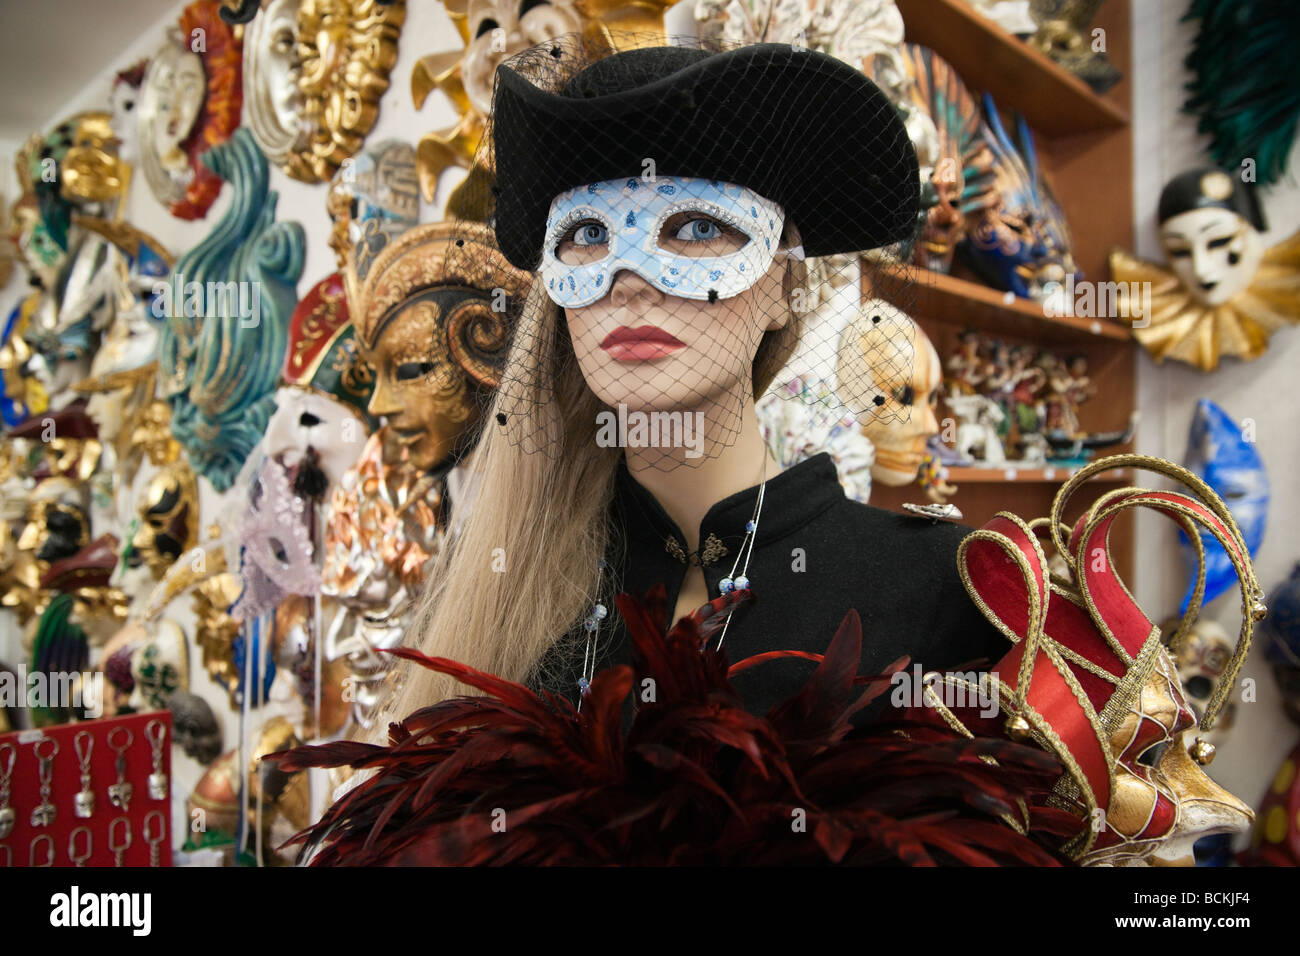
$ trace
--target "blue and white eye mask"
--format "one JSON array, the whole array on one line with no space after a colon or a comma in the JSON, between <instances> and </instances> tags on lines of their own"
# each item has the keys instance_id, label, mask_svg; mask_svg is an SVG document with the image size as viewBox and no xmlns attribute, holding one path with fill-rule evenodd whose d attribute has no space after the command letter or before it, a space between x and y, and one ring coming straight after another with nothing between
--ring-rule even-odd
<instances>
[{"instance_id":1,"label":"blue and white eye mask","mask_svg":"<svg viewBox=\"0 0 1300 956\"><path fill-rule=\"evenodd\" d=\"M776 255L785 219L781 206L742 186L701 178L659 176L650 183L637 177L592 183L558 194L551 204L540 271L548 296L563 308L590 305L609 292L614 274L623 269L634 271L666 294L700 300L727 298L743 292L765 275ZM691 256L659 246L666 219L682 212L699 213L735 228L749 239L740 249L724 255ZM587 224L579 230L590 245L600 244L605 254L595 261L569 265L556 257L557 246L576 223L597 222L604 232ZM802 259L801 246L786 253Z\"/></svg>"}]
</instances>

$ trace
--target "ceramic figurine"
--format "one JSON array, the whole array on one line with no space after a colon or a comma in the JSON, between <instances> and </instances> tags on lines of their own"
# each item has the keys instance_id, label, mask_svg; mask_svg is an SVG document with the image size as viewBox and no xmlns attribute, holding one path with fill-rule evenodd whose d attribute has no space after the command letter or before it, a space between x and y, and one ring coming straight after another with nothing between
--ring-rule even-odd
<instances>
[{"instance_id":1,"label":"ceramic figurine","mask_svg":"<svg viewBox=\"0 0 1300 956\"><path fill-rule=\"evenodd\" d=\"M992 177L992 186L983 193L987 200L980 208L967 211L967 238L959 246L976 272L992 287L1029 299L1043 300L1070 275L1079 275L1070 248L1069 229L1041 171L1032 136L1022 116L1017 118L1015 143L1007 133L992 98L986 93L982 99L984 119L982 138L990 150L968 174L978 181L984 176Z\"/></svg>"},{"instance_id":2,"label":"ceramic figurine","mask_svg":"<svg viewBox=\"0 0 1300 956\"><path fill-rule=\"evenodd\" d=\"M1225 171L1201 167L1178 175L1162 190L1157 216L1168 266L1154 264L1117 249L1110 254L1111 274L1121 288L1147 283L1150 288L1150 315L1132 321L1134 338L1159 362L1171 359L1193 365L1203 371L1214 371L1223 355L1249 361L1263 354L1274 331L1300 322L1300 232L1266 249L1261 234L1268 228L1252 186ZM1119 317L1127 317L1131 310L1120 302Z\"/></svg>"},{"instance_id":3,"label":"ceramic figurine","mask_svg":"<svg viewBox=\"0 0 1300 956\"><path fill-rule=\"evenodd\" d=\"M1118 69L1107 59L1103 42L1102 50L1097 50L1091 25L1103 0L1030 0L1029 6L1036 28L1027 41L1065 69L1087 83L1095 93L1102 94L1119 82L1121 75Z\"/></svg>"}]
</instances>

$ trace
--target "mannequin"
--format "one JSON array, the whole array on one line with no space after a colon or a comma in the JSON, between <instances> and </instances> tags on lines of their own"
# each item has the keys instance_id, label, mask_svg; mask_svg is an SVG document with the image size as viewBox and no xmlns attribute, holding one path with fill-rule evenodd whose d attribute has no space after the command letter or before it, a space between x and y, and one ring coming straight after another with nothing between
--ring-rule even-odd
<instances>
[{"instance_id":1,"label":"mannequin","mask_svg":"<svg viewBox=\"0 0 1300 956\"><path fill-rule=\"evenodd\" d=\"M722 632L737 657L785 647L818 653L850 607L865 617L863 672L877 673L904 652L932 668L982 658L998 638L962 592L954 558L961 528L889 514L845 499L829 455L818 455L779 474L763 443L753 405L800 342L805 258L880 247L908 237L917 223L919 181L915 154L894 108L863 74L821 53L764 43L720 53L680 46L625 50L603 58L580 40L561 38L500 68L493 114L497 243L515 266L539 271L519 318L506 370L478 447L484 483L455 550L441 555L407 645L580 701L591 671L625 660L630 647L612 595L664 585L674 619L733 589L743 606ZM800 687L812 667L790 659L736 677L748 709L759 715ZM875 346L895 359L879 366L871 400L881 414L899 414L896 396L911 377L912 345L901 335L880 331ZM630 422L634 414L703 424L696 441L655 443L629 425L618 447L605 447L598 424L614 408ZM459 691L449 678L412 670L390 710L398 716ZM837 96L835 123L802 131L799 106L820 95ZM748 97L742 107L726 94L742 84ZM870 175L872 190L846 188ZM735 148L748 136L756 149Z\"/></svg>"}]
</instances>

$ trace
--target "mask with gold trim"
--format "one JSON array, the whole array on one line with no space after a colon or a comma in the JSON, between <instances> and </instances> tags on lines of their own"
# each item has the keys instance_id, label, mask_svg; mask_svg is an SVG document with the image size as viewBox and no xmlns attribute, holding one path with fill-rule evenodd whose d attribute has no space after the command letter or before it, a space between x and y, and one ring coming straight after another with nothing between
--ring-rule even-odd
<instances>
[{"instance_id":1,"label":"mask with gold trim","mask_svg":"<svg viewBox=\"0 0 1300 956\"><path fill-rule=\"evenodd\" d=\"M496 247L486 226L465 222L431 224L410 230L380 253L362 285L354 320L364 359L375 370L375 387L368 407L372 417L383 417L404 459L423 472L450 466L470 451L486 396L499 382L509 344L511 304L523 301L533 276L510 265ZM453 247L452 238L464 240Z\"/></svg>"},{"instance_id":2,"label":"mask with gold trim","mask_svg":"<svg viewBox=\"0 0 1300 956\"><path fill-rule=\"evenodd\" d=\"M630 4L609 0L558 0L530 5L504 0L458 0L444 5L464 44L462 49L422 56L412 71L411 88L415 107L421 109L430 92L440 90L460 114L456 124L423 136L417 148L420 189L425 202L433 201L441 174L450 167L470 170L468 178L452 192L446 203L446 214L470 218L483 218L487 184L483 170L473 165L492 107L493 81L498 64L516 53L560 35L588 30L594 37L613 29L651 36L664 34L663 12L673 4L664 0L646 0Z\"/></svg>"},{"instance_id":3,"label":"mask with gold trim","mask_svg":"<svg viewBox=\"0 0 1300 956\"><path fill-rule=\"evenodd\" d=\"M277 408L268 425L262 448L269 457L278 458L286 468L295 468L305 461L323 473L324 485L312 493L321 496L358 457L373 424L366 411L373 385L373 373L359 355L341 276L336 272L312 287L295 308L291 321L282 379L286 386L277 393Z\"/></svg>"},{"instance_id":4,"label":"mask with gold trim","mask_svg":"<svg viewBox=\"0 0 1300 956\"><path fill-rule=\"evenodd\" d=\"M957 554L963 579L974 600L993 624L1018 643L976 686L959 675L934 676L925 702L957 729L1005 733L1016 740L1033 740L1060 759L1065 771L1046 801L1045 814L1063 810L1077 819L1063 852L1086 865L1193 865L1192 843L1204 836L1245 831L1253 817L1248 807L1214 782L1201 769L1215 754L1204 734L1214 728L1249 647L1254 624L1267 612L1246 548L1223 501L1200 479L1171 462L1133 454L1097 460L1074 474L1056 496L1050 517L1029 523L1004 512L962 541ZM1129 508L1149 507L1176 521L1203 524L1234 557L1245 608L1240 636L1201 718L1189 706L1165 641L1175 648L1200 611L1202 591L1198 591L1174 633L1165 635L1141 612L1115 571L1106 542L1114 520ZM1156 471L1183 483L1193 494L1121 488L1100 497L1072 528L1060 521L1070 495L1095 474L1119 466ZM1037 536L1049 533L1058 555L1067 563L1070 578L1048 577L1048 562ZM934 694L937 689L978 695L985 711L945 706L971 697Z\"/></svg>"},{"instance_id":5,"label":"mask with gold trim","mask_svg":"<svg viewBox=\"0 0 1300 956\"><path fill-rule=\"evenodd\" d=\"M72 142L62 163L61 191L64 198L79 204L89 203L106 204L114 202L124 197L129 181L129 169L118 156L119 137L111 125L112 116L109 112L96 111L80 114L76 117Z\"/></svg>"},{"instance_id":6,"label":"mask with gold trim","mask_svg":"<svg viewBox=\"0 0 1300 956\"><path fill-rule=\"evenodd\" d=\"M1268 228L1252 187L1235 176L1214 168L1196 168L1174 177L1161 193L1157 216L1168 267L1148 262L1119 249L1112 252L1109 265L1122 295L1116 307L1118 316L1133 325L1133 336L1159 363L1171 358L1212 372L1223 355L1249 362L1263 354L1274 331L1300 321L1300 232L1267 249L1261 234Z\"/></svg>"}]
</instances>

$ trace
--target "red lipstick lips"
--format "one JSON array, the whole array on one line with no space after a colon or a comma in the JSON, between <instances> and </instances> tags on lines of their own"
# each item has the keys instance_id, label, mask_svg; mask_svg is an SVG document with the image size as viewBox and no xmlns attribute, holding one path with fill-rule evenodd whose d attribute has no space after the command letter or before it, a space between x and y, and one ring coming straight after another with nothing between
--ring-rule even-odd
<instances>
[{"instance_id":1,"label":"red lipstick lips","mask_svg":"<svg viewBox=\"0 0 1300 956\"><path fill-rule=\"evenodd\" d=\"M653 326L634 327L620 326L605 337L599 346L617 361L646 361L664 357L685 347L685 343L663 330Z\"/></svg>"}]
</instances>

